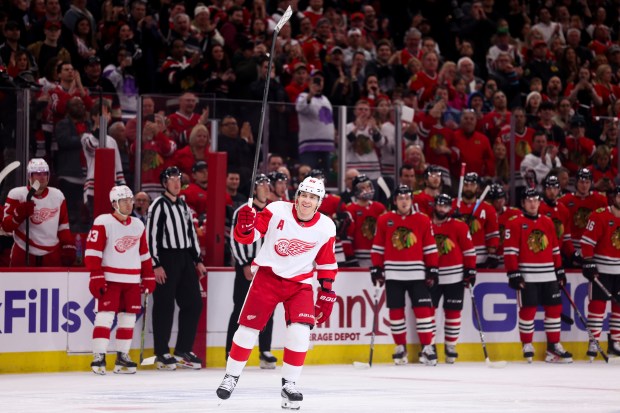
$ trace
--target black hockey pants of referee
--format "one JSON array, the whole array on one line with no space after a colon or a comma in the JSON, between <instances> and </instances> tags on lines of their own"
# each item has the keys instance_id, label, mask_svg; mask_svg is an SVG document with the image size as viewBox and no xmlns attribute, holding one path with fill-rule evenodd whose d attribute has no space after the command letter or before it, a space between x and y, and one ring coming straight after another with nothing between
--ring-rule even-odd
<instances>
[{"instance_id":1,"label":"black hockey pants of referee","mask_svg":"<svg viewBox=\"0 0 620 413\"><path fill-rule=\"evenodd\" d=\"M251 282L245 278L242 266L236 266L236 271L234 284L233 297L234 308L229 321L226 340L226 354L228 355L232 346L233 337L239 325L238 320L247 294L250 286ZM272 314L265 326L265 327L259 334L259 352L271 351L271 347L273 324L273 314Z\"/></svg>"},{"instance_id":2,"label":"black hockey pants of referee","mask_svg":"<svg viewBox=\"0 0 620 413\"><path fill-rule=\"evenodd\" d=\"M189 252L182 250L163 250L160 254L160 261L167 277L165 284L158 284L153 294L154 301L153 308L153 330L155 355L162 355L170 352L169 345L175 308L175 300L180 309L179 316L177 341L175 347L176 352L187 352L192 351L193 345L202 308L202 301L200 291L199 282L194 263Z\"/></svg>"}]
</instances>

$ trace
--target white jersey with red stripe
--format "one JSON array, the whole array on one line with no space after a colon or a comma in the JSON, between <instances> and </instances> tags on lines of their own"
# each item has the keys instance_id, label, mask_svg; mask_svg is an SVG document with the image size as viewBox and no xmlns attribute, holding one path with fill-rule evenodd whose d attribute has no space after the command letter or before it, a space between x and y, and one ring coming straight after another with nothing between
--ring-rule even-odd
<instances>
[{"instance_id":1,"label":"white jersey with red stripe","mask_svg":"<svg viewBox=\"0 0 620 413\"><path fill-rule=\"evenodd\" d=\"M333 220L317 212L311 220L303 222L298 219L294 204L290 202L277 201L268 205L257 215L254 233L244 236L235 229L234 237L237 241L246 244L256 241L264 236L264 243L254 260L252 265L254 273L258 270L257 266L268 267L278 276L303 283L311 284L314 271L316 269L318 279L335 279L337 271L337 266L334 249L336 230Z\"/></svg>"},{"instance_id":2,"label":"white jersey with red stripe","mask_svg":"<svg viewBox=\"0 0 620 413\"><path fill-rule=\"evenodd\" d=\"M69 243L72 238L69 227L68 216L65 198L61 191L55 188L47 187L40 196L35 196L31 199L35 204L34 213L28 218L30 222L29 229L29 253L36 256L43 256L57 248L60 243L64 244ZM15 208L21 203L26 202L29 188L25 186L12 189L7 196L4 214L4 220L13 220L11 223L15 223L13 219ZM26 250L26 219L13 229L14 241L22 250Z\"/></svg>"},{"instance_id":3,"label":"white jersey with red stripe","mask_svg":"<svg viewBox=\"0 0 620 413\"><path fill-rule=\"evenodd\" d=\"M96 218L87 238L85 256L85 265L91 271L103 270L106 281L129 283L139 283L141 279L141 274L152 274L152 263L146 239L145 226L139 219L130 217L124 222L119 221L113 214L103 214Z\"/></svg>"}]
</instances>

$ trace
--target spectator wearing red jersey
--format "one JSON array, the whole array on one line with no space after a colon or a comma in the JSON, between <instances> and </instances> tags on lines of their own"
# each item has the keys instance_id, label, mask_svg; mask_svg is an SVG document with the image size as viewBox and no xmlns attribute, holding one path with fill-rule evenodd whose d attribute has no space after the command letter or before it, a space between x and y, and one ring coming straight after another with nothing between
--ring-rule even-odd
<instances>
[{"instance_id":1,"label":"spectator wearing red jersey","mask_svg":"<svg viewBox=\"0 0 620 413\"><path fill-rule=\"evenodd\" d=\"M611 149L605 145L601 145L596 148L593 157L593 162L588 168L592 173L593 177L594 187L597 191L606 192L610 191L613 187L614 180L617 175L617 168L610 162L611 158Z\"/></svg>"},{"instance_id":2,"label":"spectator wearing red jersey","mask_svg":"<svg viewBox=\"0 0 620 413\"><path fill-rule=\"evenodd\" d=\"M573 175L580 169L587 166L590 162L590 160L596 149L596 146L593 140L585 136L586 119L577 113L570 121L570 132L566 138L566 147L562 150L564 159L565 159L564 165Z\"/></svg>"},{"instance_id":3,"label":"spectator wearing red jersey","mask_svg":"<svg viewBox=\"0 0 620 413\"><path fill-rule=\"evenodd\" d=\"M205 125L201 124L197 124L192 130L189 137L189 145L175 152L172 164L176 165L185 176L183 176L183 182L189 182L192 172L192 168L197 161L206 161L210 150L211 139L209 131Z\"/></svg>"},{"instance_id":4,"label":"spectator wearing red jersey","mask_svg":"<svg viewBox=\"0 0 620 413\"><path fill-rule=\"evenodd\" d=\"M208 108L203 109L202 114L194 113L198 102L196 95L190 92L182 94L179 98L179 109L174 113L168 116L167 122L168 126L168 133L175 142L179 149L187 145L189 135L194 127L198 124L206 125L209 113Z\"/></svg>"},{"instance_id":5,"label":"spectator wearing red jersey","mask_svg":"<svg viewBox=\"0 0 620 413\"><path fill-rule=\"evenodd\" d=\"M459 155L460 161L467 164L467 172L475 172L482 177L493 176L495 171L495 158L488 138L481 133L475 130L477 121L475 113L471 112L464 112L461 117L460 128L455 131L453 138L453 148L458 151Z\"/></svg>"},{"instance_id":6,"label":"spectator wearing red jersey","mask_svg":"<svg viewBox=\"0 0 620 413\"><path fill-rule=\"evenodd\" d=\"M435 88L438 82L438 71L439 57L436 52L431 51L423 55L422 62L422 70L418 71L410 80L408 84L410 90L417 95L420 107L424 107L432 98L434 96Z\"/></svg>"}]
</instances>

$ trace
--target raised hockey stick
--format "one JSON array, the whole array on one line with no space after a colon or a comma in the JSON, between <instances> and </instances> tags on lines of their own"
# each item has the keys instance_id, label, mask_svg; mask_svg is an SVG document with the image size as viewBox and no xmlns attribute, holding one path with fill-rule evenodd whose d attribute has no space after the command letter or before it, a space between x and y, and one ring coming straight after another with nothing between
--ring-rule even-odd
<instances>
[{"instance_id":1,"label":"raised hockey stick","mask_svg":"<svg viewBox=\"0 0 620 413\"><path fill-rule=\"evenodd\" d=\"M481 206L485 199L490 189L491 185L487 185L483 191L480 197L476 202L472 211L471 217L473 217L478 208Z\"/></svg>"},{"instance_id":2,"label":"raised hockey stick","mask_svg":"<svg viewBox=\"0 0 620 413\"><path fill-rule=\"evenodd\" d=\"M458 191L457 196L457 205L456 203L457 211L455 212L458 212L460 208L462 200L462 194L464 183L464 178L466 167L466 163L462 162L464 163L461 163L461 167L460 174Z\"/></svg>"},{"instance_id":3,"label":"raised hockey stick","mask_svg":"<svg viewBox=\"0 0 620 413\"><path fill-rule=\"evenodd\" d=\"M374 304L375 309L373 319L370 346L369 359L368 363L356 361L353 362L353 366L356 368L363 369L371 368L373 360L374 350L375 330L377 325L378 315L379 310L378 305L381 287L377 285L375 289L374 300Z\"/></svg>"},{"instance_id":4,"label":"raised hockey stick","mask_svg":"<svg viewBox=\"0 0 620 413\"><path fill-rule=\"evenodd\" d=\"M473 309L478 326L479 333L484 355L486 366L493 368L502 368L506 367L507 363L506 361L498 361L494 362L489 359L488 353L485 340L480 317L476 303L475 298L472 287L468 286L468 291L469 289Z\"/></svg>"},{"instance_id":5,"label":"raised hockey stick","mask_svg":"<svg viewBox=\"0 0 620 413\"><path fill-rule=\"evenodd\" d=\"M25 248L26 262L26 266L30 266L29 253L29 249L30 239L29 235L30 225L29 226L30 221L30 217L26 217L26 233ZM39 190L40 186L40 182L37 180L35 180L30 189L27 195L26 200L27 202L31 201L31 200L35 193Z\"/></svg>"},{"instance_id":6,"label":"raised hockey stick","mask_svg":"<svg viewBox=\"0 0 620 413\"><path fill-rule=\"evenodd\" d=\"M13 162L9 164L1 171L0 172L0 185L1 185L8 175L20 166L20 161L13 161Z\"/></svg>"},{"instance_id":7,"label":"raised hockey stick","mask_svg":"<svg viewBox=\"0 0 620 413\"><path fill-rule=\"evenodd\" d=\"M270 52L266 77L261 109L261 113L258 132L258 137L255 146L255 154L251 180L250 185L249 197L247 205L251 209L253 205L253 194L255 186L256 175L258 167L259 156L261 147L265 117L265 112L267 104L268 93L272 67L275 54L275 46L278 35L281 29L291 17L292 13L292 8L289 6L275 27L273 34L271 48Z\"/></svg>"},{"instance_id":8,"label":"raised hockey stick","mask_svg":"<svg viewBox=\"0 0 620 413\"><path fill-rule=\"evenodd\" d=\"M594 280L595 282L607 297L618 304L620 304L620 298L619 298L611 293L601 282L598 278L599 277L595 277Z\"/></svg>"},{"instance_id":9,"label":"raised hockey stick","mask_svg":"<svg viewBox=\"0 0 620 413\"><path fill-rule=\"evenodd\" d=\"M610 363L620 363L620 358L614 358L610 359L606 353L601 348L599 340L597 340L592 332L588 327L585 319L579 310L573 299L564 286L560 285L561 288L567 298L587 332L590 340L595 343L597 350L601 355L605 362Z\"/></svg>"},{"instance_id":10,"label":"raised hockey stick","mask_svg":"<svg viewBox=\"0 0 620 413\"><path fill-rule=\"evenodd\" d=\"M143 358L144 352L145 334L147 322L148 307L149 299L149 291L145 290L144 296L143 307L143 321L141 330L140 353L140 364L142 364L144 360L144 356Z\"/></svg>"}]
</instances>

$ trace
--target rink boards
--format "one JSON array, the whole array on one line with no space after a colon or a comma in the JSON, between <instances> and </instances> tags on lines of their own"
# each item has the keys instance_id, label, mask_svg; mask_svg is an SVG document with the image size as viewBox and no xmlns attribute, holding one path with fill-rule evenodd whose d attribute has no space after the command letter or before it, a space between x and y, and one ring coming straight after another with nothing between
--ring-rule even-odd
<instances>
[{"instance_id":1,"label":"rink boards","mask_svg":"<svg viewBox=\"0 0 620 413\"><path fill-rule=\"evenodd\" d=\"M95 313L95 301L88 291L88 272L51 271L26 271L4 272L0 277L0 372L52 371L87 370L90 359L91 338ZM380 294L378 309L374 304L375 291L367 271L359 269L340 272L334 287L339 296L329 323L314 328L311 333L311 349L307 357L308 364L338 364L356 361L367 361L374 312L378 311L378 321L375 340L375 362L390 362L393 345L390 331L384 291ZM504 273L488 272L480 274L474 291L480 312L491 359L517 360L521 358L515 292L508 287ZM207 281L207 312L206 357L207 365L217 367L224 365L225 336L232 305L234 270L225 268L210 269ZM459 360L468 361L483 360L479 334L471 309L470 296L466 290L459 347ZM583 358L588 335L565 298L563 313L576 320L572 327L562 322L562 340L568 350L573 351L576 359ZM579 273L568 273L568 287L582 313L586 315L588 284ZM272 347L276 356L281 360L285 334L284 313L281 304L275 311ZM535 339L538 355L542 358L544 343L543 312L537 313ZM417 353L413 313L408 309L407 314L409 353ZM132 348L139 349L142 320L139 316L136 326ZM148 321L145 341L148 355L152 354L152 327ZM437 318L438 327L437 343L443 343L443 320L440 312ZM258 357L254 354L250 359L249 365L256 365ZM175 341L175 326L171 343Z\"/></svg>"}]
</instances>

